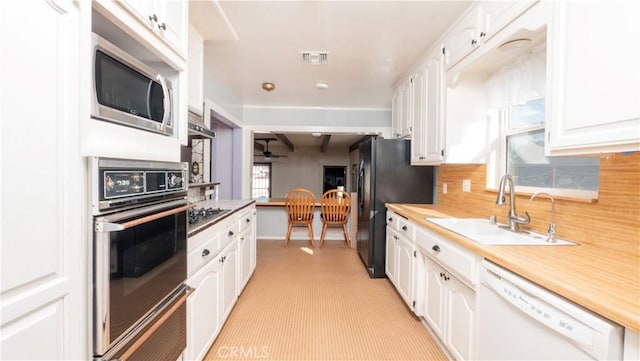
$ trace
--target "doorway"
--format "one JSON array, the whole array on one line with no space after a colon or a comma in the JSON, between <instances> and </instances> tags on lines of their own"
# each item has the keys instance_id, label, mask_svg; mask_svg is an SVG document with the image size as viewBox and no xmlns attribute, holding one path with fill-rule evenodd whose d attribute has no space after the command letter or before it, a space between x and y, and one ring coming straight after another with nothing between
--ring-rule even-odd
<instances>
[{"instance_id":1,"label":"doorway","mask_svg":"<svg viewBox=\"0 0 640 361\"><path fill-rule=\"evenodd\" d=\"M340 186L346 186L346 176L347 166L323 166L323 193L331 189L334 189Z\"/></svg>"}]
</instances>

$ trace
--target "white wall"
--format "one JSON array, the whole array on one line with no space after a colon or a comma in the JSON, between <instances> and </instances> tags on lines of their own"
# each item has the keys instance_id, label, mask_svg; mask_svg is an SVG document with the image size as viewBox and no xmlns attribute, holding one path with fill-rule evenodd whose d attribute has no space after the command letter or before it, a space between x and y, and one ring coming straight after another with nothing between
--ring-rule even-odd
<instances>
[{"instance_id":1,"label":"white wall","mask_svg":"<svg viewBox=\"0 0 640 361\"><path fill-rule=\"evenodd\" d=\"M275 154L287 154L288 158L282 158L272 159L272 197L277 198L284 197L287 192L291 189L301 187L311 190L317 198L321 198L323 187L323 166L343 166L347 167L347 186L351 183L350 172L349 153L348 148L329 149L324 153L320 153L319 147L296 147L295 153L287 152L285 147L274 146L269 149ZM253 159L257 162L263 162L260 156Z\"/></svg>"},{"instance_id":2,"label":"white wall","mask_svg":"<svg viewBox=\"0 0 640 361\"><path fill-rule=\"evenodd\" d=\"M455 84L447 86L446 101L446 142L447 152L446 159L447 163L486 163L489 151L488 146L488 124L490 120L487 115L488 107L488 102L486 94L486 77L481 74L462 74Z\"/></svg>"},{"instance_id":3,"label":"white wall","mask_svg":"<svg viewBox=\"0 0 640 361\"><path fill-rule=\"evenodd\" d=\"M254 129L262 125L273 126L286 126L293 127L308 126L317 127L319 130L329 128L336 129L334 128L356 127L360 129L364 132L369 128L373 129L378 128L391 128L391 109L336 108L291 107L267 107L245 106L243 113L243 119L245 124L253 126Z\"/></svg>"},{"instance_id":4,"label":"white wall","mask_svg":"<svg viewBox=\"0 0 640 361\"><path fill-rule=\"evenodd\" d=\"M233 166L233 129L225 125L215 121L211 128L216 132L216 137L212 143L212 181L221 183L218 187L218 195L219 199L232 199L233 183L233 176L232 172Z\"/></svg>"},{"instance_id":5,"label":"white wall","mask_svg":"<svg viewBox=\"0 0 640 361\"><path fill-rule=\"evenodd\" d=\"M205 41L204 54L204 82L203 93L205 99L210 99L221 108L225 110L227 114L223 114L230 118L234 118L241 121L242 119L242 106L243 100L241 95L231 92L229 87L226 84L219 80L215 73L210 70L215 68L211 64L211 60L216 56L215 47L210 46L209 47Z\"/></svg>"}]
</instances>

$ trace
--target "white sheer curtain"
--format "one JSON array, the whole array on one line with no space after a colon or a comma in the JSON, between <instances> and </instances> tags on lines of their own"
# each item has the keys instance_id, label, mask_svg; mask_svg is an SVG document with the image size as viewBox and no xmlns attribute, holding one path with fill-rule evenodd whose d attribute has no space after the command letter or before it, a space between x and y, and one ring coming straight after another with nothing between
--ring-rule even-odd
<instances>
[{"instance_id":1,"label":"white sheer curtain","mask_svg":"<svg viewBox=\"0 0 640 361\"><path fill-rule=\"evenodd\" d=\"M520 104L530 100L543 98L545 96L546 76L546 53L545 49L541 49L519 58L514 62L499 69L487 80L489 107L501 109L516 104Z\"/></svg>"}]
</instances>

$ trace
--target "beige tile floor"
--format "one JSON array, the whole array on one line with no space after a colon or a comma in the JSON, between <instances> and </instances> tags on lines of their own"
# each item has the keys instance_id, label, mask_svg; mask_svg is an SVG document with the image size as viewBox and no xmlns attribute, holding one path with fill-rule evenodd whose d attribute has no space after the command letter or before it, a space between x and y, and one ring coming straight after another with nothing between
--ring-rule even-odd
<instances>
[{"instance_id":1,"label":"beige tile floor","mask_svg":"<svg viewBox=\"0 0 640 361\"><path fill-rule=\"evenodd\" d=\"M308 242L292 240L287 248L282 248L282 241L258 240L258 257L256 270L207 356L205 360L447 360L444 355L421 323L410 311L387 279L370 279L356 251L347 247L343 240L327 241L324 247L311 249Z\"/></svg>"}]
</instances>

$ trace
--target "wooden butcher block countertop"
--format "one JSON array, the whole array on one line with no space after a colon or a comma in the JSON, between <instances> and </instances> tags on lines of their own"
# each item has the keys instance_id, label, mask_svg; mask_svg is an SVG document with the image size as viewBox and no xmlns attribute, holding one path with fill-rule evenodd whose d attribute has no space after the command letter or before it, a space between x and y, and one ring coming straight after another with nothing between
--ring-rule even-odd
<instances>
[{"instance_id":1,"label":"wooden butcher block countertop","mask_svg":"<svg viewBox=\"0 0 640 361\"><path fill-rule=\"evenodd\" d=\"M463 210L435 205L387 204L387 208L406 217L413 222L437 233L459 244L493 262L525 278L623 326L640 332L640 259L637 254L630 254L603 247L586 244L575 246L495 246L481 245L424 219L425 217L456 218L477 218ZM580 239L572 239L579 243Z\"/></svg>"}]
</instances>

